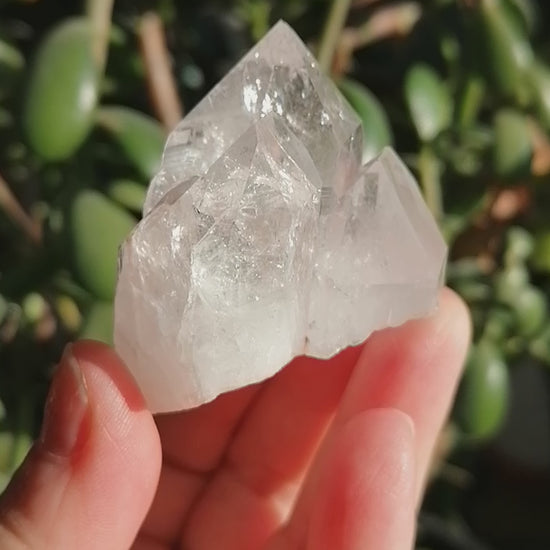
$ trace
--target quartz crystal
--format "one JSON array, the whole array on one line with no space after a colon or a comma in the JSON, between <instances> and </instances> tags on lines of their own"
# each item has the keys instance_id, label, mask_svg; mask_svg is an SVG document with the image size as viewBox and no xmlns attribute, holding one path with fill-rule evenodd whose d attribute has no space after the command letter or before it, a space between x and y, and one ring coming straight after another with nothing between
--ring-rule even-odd
<instances>
[{"instance_id":1,"label":"quartz crystal","mask_svg":"<svg viewBox=\"0 0 550 550\"><path fill-rule=\"evenodd\" d=\"M359 344L373 331L428 314L436 307L438 289L442 283L447 249L410 172L390 147L369 163L361 167L362 133L360 121L329 79L322 75L313 57L294 32L283 22L277 24L173 131L167 141L161 165L148 190L143 218L122 246L115 306L115 346L132 372L153 412L165 412L198 406L224 392L269 378L298 354L328 358L347 346Z\"/></svg>"}]
</instances>

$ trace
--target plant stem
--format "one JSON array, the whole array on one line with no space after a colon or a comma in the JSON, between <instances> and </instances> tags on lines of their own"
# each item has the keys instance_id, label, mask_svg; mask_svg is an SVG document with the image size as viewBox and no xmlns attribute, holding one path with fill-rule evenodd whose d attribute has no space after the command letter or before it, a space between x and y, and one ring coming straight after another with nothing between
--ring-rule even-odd
<instances>
[{"instance_id":1,"label":"plant stem","mask_svg":"<svg viewBox=\"0 0 550 550\"><path fill-rule=\"evenodd\" d=\"M418 165L419 177L425 200L436 221L439 223L442 219L443 212L439 161L432 148L428 145L424 144L419 152Z\"/></svg>"},{"instance_id":2,"label":"plant stem","mask_svg":"<svg viewBox=\"0 0 550 550\"><path fill-rule=\"evenodd\" d=\"M42 239L42 232L40 224L31 218L19 203L4 179L0 175L0 206L18 227L19 226L32 243L40 246Z\"/></svg>"},{"instance_id":3,"label":"plant stem","mask_svg":"<svg viewBox=\"0 0 550 550\"><path fill-rule=\"evenodd\" d=\"M86 0L86 13L92 29L92 52L98 71L102 74L104 70L107 58L108 47L112 13L114 0Z\"/></svg>"},{"instance_id":4,"label":"plant stem","mask_svg":"<svg viewBox=\"0 0 550 550\"><path fill-rule=\"evenodd\" d=\"M353 49L360 49L373 42L394 36L403 36L408 34L421 17L422 13L422 7L416 2L407 2L407 3L382 7L372 14L366 22L358 28L349 29L351 34Z\"/></svg>"},{"instance_id":5,"label":"plant stem","mask_svg":"<svg viewBox=\"0 0 550 550\"><path fill-rule=\"evenodd\" d=\"M473 125L477 118L483 102L485 91L485 86L483 80L475 74L471 74L465 79L460 88L455 111L456 123L459 129L464 130L468 129Z\"/></svg>"},{"instance_id":6,"label":"plant stem","mask_svg":"<svg viewBox=\"0 0 550 550\"><path fill-rule=\"evenodd\" d=\"M318 51L318 59L320 67L327 73L330 73L333 58L343 28L345 24L350 5L352 0L333 0L332 5L322 35Z\"/></svg>"},{"instance_id":7,"label":"plant stem","mask_svg":"<svg viewBox=\"0 0 550 550\"><path fill-rule=\"evenodd\" d=\"M143 15L138 25L138 36L142 58L144 62L150 96L156 115L166 128L170 130L183 118L183 108L179 98L172 72L170 56L166 43L163 24L159 16L153 12L148 12Z\"/></svg>"}]
</instances>

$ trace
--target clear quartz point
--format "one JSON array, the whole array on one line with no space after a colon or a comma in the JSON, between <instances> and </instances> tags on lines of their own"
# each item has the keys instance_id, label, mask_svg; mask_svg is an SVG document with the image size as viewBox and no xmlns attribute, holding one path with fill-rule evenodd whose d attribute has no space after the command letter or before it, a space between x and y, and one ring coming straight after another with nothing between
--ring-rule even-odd
<instances>
[{"instance_id":1,"label":"clear quartz point","mask_svg":"<svg viewBox=\"0 0 550 550\"><path fill-rule=\"evenodd\" d=\"M362 133L359 120L330 80L322 75L310 53L290 27L280 21L173 131L166 144L160 170L149 186L143 218L122 246L115 304L115 346L133 374L153 412L166 412L193 407L214 399L217 395L270 377L299 354L328 358L345 347L363 342L371 332L428 314L437 306L437 292L443 281L447 249L419 191L415 179L392 149L386 149L375 159L361 167Z\"/></svg>"}]
</instances>

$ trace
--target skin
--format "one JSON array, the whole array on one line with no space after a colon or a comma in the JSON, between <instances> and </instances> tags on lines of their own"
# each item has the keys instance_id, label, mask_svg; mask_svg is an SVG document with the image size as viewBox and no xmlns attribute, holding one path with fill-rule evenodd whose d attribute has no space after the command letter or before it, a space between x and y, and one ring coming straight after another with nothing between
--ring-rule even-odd
<instances>
[{"instance_id":1,"label":"skin","mask_svg":"<svg viewBox=\"0 0 550 550\"><path fill-rule=\"evenodd\" d=\"M300 357L270 380L227 394L197 409L153 418L128 372L112 350L98 343L82 342L73 345L62 358L50 391L42 433L0 502L0 547L7 550L32 549L164 550L178 548L189 550L357 550L371 547L380 550L407 550L413 544L415 519L436 439L450 408L470 337L467 310L457 296L445 289L441 292L439 312L432 317L376 333L361 347L349 349L327 362Z\"/></svg>"}]
</instances>

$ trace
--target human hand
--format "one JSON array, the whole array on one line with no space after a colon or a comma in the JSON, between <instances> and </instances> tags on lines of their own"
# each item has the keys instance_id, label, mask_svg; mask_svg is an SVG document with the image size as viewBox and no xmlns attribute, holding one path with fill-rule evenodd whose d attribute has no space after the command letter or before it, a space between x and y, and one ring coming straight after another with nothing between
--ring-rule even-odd
<instances>
[{"instance_id":1,"label":"human hand","mask_svg":"<svg viewBox=\"0 0 550 550\"><path fill-rule=\"evenodd\" d=\"M93 342L75 343L62 359L50 391L42 433L0 502L0 549L111 550L164 550L175 548L193 550L353 550L357 549L404 550L412 546L416 514L435 441L449 409L469 339L469 323L465 307L450 290L441 293L438 315L374 334L363 347L350 349L326 362L302 357L266 382L226 394L199 409L156 417L156 425L131 377L112 350Z\"/></svg>"}]
</instances>

